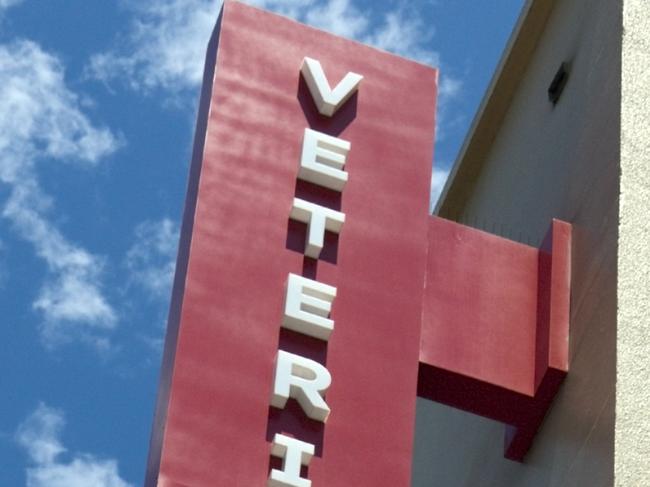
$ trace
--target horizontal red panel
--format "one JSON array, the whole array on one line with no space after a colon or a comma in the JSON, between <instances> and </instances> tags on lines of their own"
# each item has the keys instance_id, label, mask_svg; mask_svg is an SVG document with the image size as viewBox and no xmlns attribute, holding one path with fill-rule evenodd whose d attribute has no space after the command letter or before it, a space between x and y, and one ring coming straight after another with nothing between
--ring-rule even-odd
<instances>
[{"instance_id":1,"label":"horizontal red panel","mask_svg":"<svg viewBox=\"0 0 650 487\"><path fill-rule=\"evenodd\" d=\"M506 437L506 457L522 461L568 369L568 354L571 227L563 222L555 220L540 250L436 217L431 217L429 231L429 249L423 315L418 392L421 396L510 424Z\"/></svg>"}]
</instances>

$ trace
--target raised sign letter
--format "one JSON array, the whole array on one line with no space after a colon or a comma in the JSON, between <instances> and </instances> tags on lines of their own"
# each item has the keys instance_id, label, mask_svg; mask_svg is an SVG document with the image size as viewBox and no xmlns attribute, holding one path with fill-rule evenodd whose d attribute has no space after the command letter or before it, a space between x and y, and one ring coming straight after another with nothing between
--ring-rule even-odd
<instances>
[{"instance_id":1,"label":"raised sign letter","mask_svg":"<svg viewBox=\"0 0 650 487\"><path fill-rule=\"evenodd\" d=\"M346 162L346 157L352 145L347 141L306 128L304 134L303 145L298 178L338 191L342 191L348 179L348 173L342 170Z\"/></svg>"},{"instance_id":2,"label":"raised sign letter","mask_svg":"<svg viewBox=\"0 0 650 487\"><path fill-rule=\"evenodd\" d=\"M363 76L349 71L332 91L319 61L308 57L304 57L301 69L302 74L308 86L313 99L320 113L327 116L332 116L343 104L358 88Z\"/></svg>"},{"instance_id":3,"label":"raised sign letter","mask_svg":"<svg viewBox=\"0 0 650 487\"><path fill-rule=\"evenodd\" d=\"M330 410L322 396L331 384L331 375L325 367L317 362L294 354L279 350L277 360L274 387L270 405L281 409L285 407L287 400L291 397L297 400L307 416L315 420L325 422L329 414Z\"/></svg>"},{"instance_id":4,"label":"raised sign letter","mask_svg":"<svg viewBox=\"0 0 650 487\"><path fill-rule=\"evenodd\" d=\"M336 295L336 288L301 276L290 273L288 277L283 321L282 326L289 329L326 341L328 340L334 326L334 321L328 318L330 313L333 301Z\"/></svg>"},{"instance_id":5,"label":"raised sign letter","mask_svg":"<svg viewBox=\"0 0 650 487\"><path fill-rule=\"evenodd\" d=\"M345 214L298 198L294 198L290 218L308 224L307 239L304 254L315 259L318 258L323 247L325 230L338 234L340 231L345 220Z\"/></svg>"},{"instance_id":6,"label":"raised sign letter","mask_svg":"<svg viewBox=\"0 0 650 487\"><path fill-rule=\"evenodd\" d=\"M308 443L280 434L275 434L272 446L271 455L283 459L283 470L272 469L270 475L268 483L268 487L311 487L311 481L300 476L301 465L307 466L314 454L315 448L313 444Z\"/></svg>"}]
</instances>

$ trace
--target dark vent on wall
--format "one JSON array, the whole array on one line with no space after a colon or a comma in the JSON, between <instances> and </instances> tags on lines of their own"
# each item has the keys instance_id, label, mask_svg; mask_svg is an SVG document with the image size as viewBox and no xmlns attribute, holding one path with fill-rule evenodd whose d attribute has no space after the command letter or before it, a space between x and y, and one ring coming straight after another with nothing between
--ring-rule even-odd
<instances>
[{"instance_id":1,"label":"dark vent on wall","mask_svg":"<svg viewBox=\"0 0 650 487\"><path fill-rule=\"evenodd\" d=\"M548 88L548 96L550 101L555 105L558 101L563 91L568 79L569 74L568 69L568 64L564 61L560 66L555 75L551 83Z\"/></svg>"}]
</instances>

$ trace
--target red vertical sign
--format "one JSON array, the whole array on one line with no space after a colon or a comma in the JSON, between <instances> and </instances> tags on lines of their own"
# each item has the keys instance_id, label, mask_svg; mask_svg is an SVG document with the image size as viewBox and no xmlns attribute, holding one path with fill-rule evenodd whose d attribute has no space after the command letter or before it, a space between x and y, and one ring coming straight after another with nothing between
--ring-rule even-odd
<instances>
[{"instance_id":1,"label":"red vertical sign","mask_svg":"<svg viewBox=\"0 0 650 487\"><path fill-rule=\"evenodd\" d=\"M235 2L226 2L209 48L171 312L147 480L148 486L267 486L270 470L283 468L271 454L271 442L277 433L314 445L315 454L301 475L317 487L359 486L390 487L410 485L410 478L424 275L426 267L428 213L437 75L436 70ZM308 358L325 366L333 378L324 398L331 411L325 422L307 418L304 409L292 398L282 407L270 406L279 350ZM289 273L337 288L330 316L336 325L327 341L281 327ZM298 179L305 128L350 142L345 167L349 177L342 192ZM319 61L332 87L350 71L364 76L358 91L330 116L320 114L300 70L305 56ZM318 260L305 255L306 225L291 218L295 198L345 214L345 221L339 233L327 232Z\"/></svg>"}]
</instances>

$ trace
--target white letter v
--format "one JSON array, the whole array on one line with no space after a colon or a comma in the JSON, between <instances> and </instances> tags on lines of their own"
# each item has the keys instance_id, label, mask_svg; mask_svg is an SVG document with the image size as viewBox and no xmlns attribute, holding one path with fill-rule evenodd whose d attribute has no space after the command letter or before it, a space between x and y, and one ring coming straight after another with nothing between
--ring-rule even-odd
<instances>
[{"instance_id":1,"label":"white letter v","mask_svg":"<svg viewBox=\"0 0 650 487\"><path fill-rule=\"evenodd\" d=\"M358 88L363 76L349 71L333 90L330 87L321 65L319 61L305 56L301 68L301 72L305 80L319 112L324 115L331 117Z\"/></svg>"}]
</instances>

